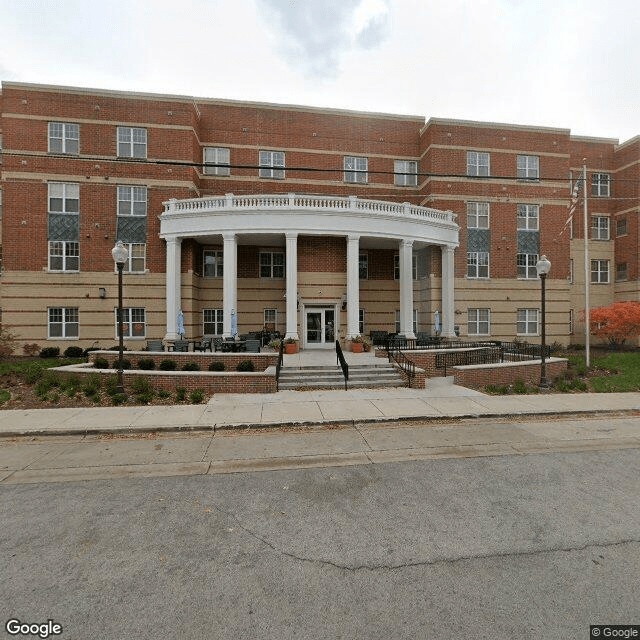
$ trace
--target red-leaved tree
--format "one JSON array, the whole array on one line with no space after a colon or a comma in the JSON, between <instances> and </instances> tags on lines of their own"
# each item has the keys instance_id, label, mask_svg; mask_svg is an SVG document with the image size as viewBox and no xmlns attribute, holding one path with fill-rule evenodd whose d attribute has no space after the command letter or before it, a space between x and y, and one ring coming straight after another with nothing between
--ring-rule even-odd
<instances>
[{"instance_id":1,"label":"red-leaved tree","mask_svg":"<svg viewBox=\"0 0 640 640\"><path fill-rule=\"evenodd\" d=\"M640 302L619 302L607 307L603 307L591 310L590 317L591 334L608 340L611 345L616 346L622 345L629 338L634 338L640 335Z\"/></svg>"}]
</instances>

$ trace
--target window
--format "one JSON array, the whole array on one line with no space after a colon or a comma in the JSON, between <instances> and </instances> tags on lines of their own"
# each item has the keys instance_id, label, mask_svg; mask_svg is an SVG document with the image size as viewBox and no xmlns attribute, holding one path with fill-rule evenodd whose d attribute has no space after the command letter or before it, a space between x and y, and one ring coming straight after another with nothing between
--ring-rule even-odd
<instances>
[{"instance_id":1,"label":"window","mask_svg":"<svg viewBox=\"0 0 640 640\"><path fill-rule=\"evenodd\" d=\"M616 281L624 281L628 279L628 273L627 262L623 263L618 263L616 266Z\"/></svg>"},{"instance_id":2,"label":"window","mask_svg":"<svg viewBox=\"0 0 640 640\"><path fill-rule=\"evenodd\" d=\"M277 309L264 309L264 316L263 327L269 327L271 331L275 331L277 326Z\"/></svg>"},{"instance_id":3,"label":"window","mask_svg":"<svg viewBox=\"0 0 640 640\"><path fill-rule=\"evenodd\" d=\"M574 262L572 257L569 261L569 283L572 284L574 280Z\"/></svg>"},{"instance_id":4,"label":"window","mask_svg":"<svg viewBox=\"0 0 640 640\"><path fill-rule=\"evenodd\" d=\"M603 197L610 197L610 174L606 173L592 173L592 196Z\"/></svg>"},{"instance_id":5,"label":"window","mask_svg":"<svg viewBox=\"0 0 640 640\"><path fill-rule=\"evenodd\" d=\"M418 310L413 308L412 318L413 332L416 333L418 329ZM400 310L395 310L395 333L399 333L401 329L400 326Z\"/></svg>"},{"instance_id":6,"label":"window","mask_svg":"<svg viewBox=\"0 0 640 640\"><path fill-rule=\"evenodd\" d=\"M48 183L48 209L49 213L79 213L79 185L72 183Z\"/></svg>"},{"instance_id":7,"label":"window","mask_svg":"<svg viewBox=\"0 0 640 640\"><path fill-rule=\"evenodd\" d=\"M147 158L147 130L143 128L127 127L117 127L117 155L120 157L143 158Z\"/></svg>"},{"instance_id":8,"label":"window","mask_svg":"<svg viewBox=\"0 0 640 640\"><path fill-rule=\"evenodd\" d=\"M75 272L79 271L79 243L74 241L49 241L49 271L71 271Z\"/></svg>"},{"instance_id":9,"label":"window","mask_svg":"<svg viewBox=\"0 0 640 640\"><path fill-rule=\"evenodd\" d=\"M270 151L259 151L259 163L260 167L259 172L259 177L268 178L284 179L285 175L284 166L285 168L285 156L284 152Z\"/></svg>"},{"instance_id":10,"label":"window","mask_svg":"<svg viewBox=\"0 0 640 640\"><path fill-rule=\"evenodd\" d=\"M48 128L48 149L50 153L58 153L76 155L79 153L79 124L51 122Z\"/></svg>"},{"instance_id":11,"label":"window","mask_svg":"<svg viewBox=\"0 0 640 640\"><path fill-rule=\"evenodd\" d=\"M517 204L517 230L538 230L539 226L539 205L529 204Z\"/></svg>"},{"instance_id":12,"label":"window","mask_svg":"<svg viewBox=\"0 0 640 640\"><path fill-rule=\"evenodd\" d=\"M467 176L490 176L490 154L485 152L467 151Z\"/></svg>"},{"instance_id":13,"label":"window","mask_svg":"<svg viewBox=\"0 0 640 640\"><path fill-rule=\"evenodd\" d=\"M145 308L122 308L123 336L125 338L145 338L146 328ZM118 327L118 308L113 311L115 312L116 338L119 338Z\"/></svg>"},{"instance_id":14,"label":"window","mask_svg":"<svg viewBox=\"0 0 640 640\"><path fill-rule=\"evenodd\" d=\"M203 335L223 335L223 309L203 309Z\"/></svg>"},{"instance_id":15,"label":"window","mask_svg":"<svg viewBox=\"0 0 640 640\"><path fill-rule=\"evenodd\" d=\"M145 271L146 253L146 243L123 243L124 247L126 247L128 251L128 257L123 267L123 272L134 273L142 273Z\"/></svg>"},{"instance_id":16,"label":"window","mask_svg":"<svg viewBox=\"0 0 640 640\"><path fill-rule=\"evenodd\" d=\"M398 186L417 186L417 161L412 161L394 160L394 168L395 184Z\"/></svg>"},{"instance_id":17,"label":"window","mask_svg":"<svg viewBox=\"0 0 640 640\"><path fill-rule=\"evenodd\" d=\"M609 260L591 260L591 283L599 283L603 284L609 282Z\"/></svg>"},{"instance_id":18,"label":"window","mask_svg":"<svg viewBox=\"0 0 640 640\"><path fill-rule=\"evenodd\" d=\"M203 250L203 273L204 277L223 277L223 251L215 250Z\"/></svg>"},{"instance_id":19,"label":"window","mask_svg":"<svg viewBox=\"0 0 640 640\"><path fill-rule=\"evenodd\" d=\"M489 229L489 203L483 202L467 202L467 229Z\"/></svg>"},{"instance_id":20,"label":"window","mask_svg":"<svg viewBox=\"0 0 640 640\"><path fill-rule=\"evenodd\" d=\"M517 155L517 177L523 179L532 179L536 180L540 178L539 169L539 156Z\"/></svg>"},{"instance_id":21,"label":"window","mask_svg":"<svg viewBox=\"0 0 640 640\"><path fill-rule=\"evenodd\" d=\"M260 278L283 278L285 274L285 254L281 252L260 252L259 260L260 264Z\"/></svg>"},{"instance_id":22,"label":"window","mask_svg":"<svg viewBox=\"0 0 640 640\"><path fill-rule=\"evenodd\" d=\"M360 335L365 335L365 310L363 309L359 309L359 324L358 331Z\"/></svg>"},{"instance_id":23,"label":"window","mask_svg":"<svg viewBox=\"0 0 640 640\"><path fill-rule=\"evenodd\" d=\"M569 334L573 334L574 332L574 322L573 311L571 308L569 311L569 325L568 330Z\"/></svg>"},{"instance_id":24,"label":"window","mask_svg":"<svg viewBox=\"0 0 640 640\"><path fill-rule=\"evenodd\" d=\"M143 186L118 186L118 205L117 214L131 216L147 216L147 188Z\"/></svg>"},{"instance_id":25,"label":"window","mask_svg":"<svg viewBox=\"0 0 640 640\"><path fill-rule=\"evenodd\" d=\"M524 335L538 335L538 309L517 309L517 334Z\"/></svg>"},{"instance_id":26,"label":"window","mask_svg":"<svg viewBox=\"0 0 640 640\"><path fill-rule=\"evenodd\" d=\"M617 237L625 235L628 233L627 220L626 218L619 218L616 222L616 235Z\"/></svg>"},{"instance_id":27,"label":"window","mask_svg":"<svg viewBox=\"0 0 640 640\"><path fill-rule=\"evenodd\" d=\"M467 252L467 277L472 278L489 278L489 252Z\"/></svg>"},{"instance_id":28,"label":"window","mask_svg":"<svg viewBox=\"0 0 640 640\"><path fill-rule=\"evenodd\" d=\"M348 156L344 158L344 181L350 183L368 183L368 158L364 157L352 157Z\"/></svg>"},{"instance_id":29,"label":"window","mask_svg":"<svg viewBox=\"0 0 640 640\"><path fill-rule=\"evenodd\" d=\"M79 334L79 315L77 307L68 308L61 307L57 308L48 308L48 338L78 338Z\"/></svg>"},{"instance_id":30,"label":"window","mask_svg":"<svg viewBox=\"0 0 640 640\"><path fill-rule=\"evenodd\" d=\"M203 169L205 175L230 176L230 150L227 148L205 147L203 151L203 160L205 164Z\"/></svg>"},{"instance_id":31,"label":"window","mask_svg":"<svg viewBox=\"0 0 640 640\"><path fill-rule=\"evenodd\" d=\"M487 308L477 308L475 309L468 309L468 327L467 329L468 335L489 335L490 331L490 310Z\"/></svg>"},{"instance_id":32,"label":"window","mask_svg":"<svg viewBox=\"0 0 640 640\"><path fill-rule=\"evenodd\" d=\"M593 240L610 240L610 219L606 216L592 216L591 221L591 235Z\"/></svg>"},{"instance_id":33,"label":"window","mask_svg":"<svg viewBox=\"0 0 640 640\"><path fill-rule=\"evenodd\" d=\"M359 279L364 280L368 279L368 254L359 254Z\"/></svg>"},{"instance_id":34,"label":"window","mask_svg":"<svg viewBox=\"0 0 640 640\"><path fill-rule=\"evenodd\" d=\"M538 278L536 267L536 264L538 260L538 254L517 254L517 277L523 279L533 279Z\"/></svg>"},{"instance_id":35,"label":"window","mask_svg":"<svg viewBox=\"0 0 640 640\"><path fill-rule=\"evenodd\" d=\"M394 254L394 280L400 280L399 254ZM417 262L417 256L412 254L412 279L417 281L418 277Z\"/></svg>"}]
</instances>

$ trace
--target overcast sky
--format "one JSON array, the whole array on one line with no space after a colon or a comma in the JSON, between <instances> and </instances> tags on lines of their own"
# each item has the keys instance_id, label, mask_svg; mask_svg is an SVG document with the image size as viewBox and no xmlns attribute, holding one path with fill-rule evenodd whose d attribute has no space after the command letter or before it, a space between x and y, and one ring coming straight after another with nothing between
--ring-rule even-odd
<instances>
[{"instance_id":1,"label":"overcast sky","mask_svg":"<svg viewBox=\"0 0 640 640\"><path fill-rule=\"evenodd\" d=\"M640 0L352 0L0 0L0 79L15 81L293 104L404 114L569 128L576 134L625 140L640 134Z\"/></svg>"}]
</instances>

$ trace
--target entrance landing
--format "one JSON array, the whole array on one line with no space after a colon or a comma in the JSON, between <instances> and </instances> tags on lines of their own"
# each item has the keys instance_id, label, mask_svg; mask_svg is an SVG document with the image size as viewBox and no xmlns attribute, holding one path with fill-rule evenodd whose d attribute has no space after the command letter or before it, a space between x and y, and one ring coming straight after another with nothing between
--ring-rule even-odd
<instances>
[{"instance_id":1,"label":"entrance landing","mask_svg":"<svg viewBox=\"0 0 640 640\"><path fill-rule=\"evenodd\" d=\"M338 366L335 349L301 349L297 354L283 355L283 367L325 367ZM346 361L350 366L361 365L366 365L370 366L386 364L387 362L386 358L376 358L373 351L361 353L355 353L348 351L343 352Z\"/></svg>"}]
</instances>

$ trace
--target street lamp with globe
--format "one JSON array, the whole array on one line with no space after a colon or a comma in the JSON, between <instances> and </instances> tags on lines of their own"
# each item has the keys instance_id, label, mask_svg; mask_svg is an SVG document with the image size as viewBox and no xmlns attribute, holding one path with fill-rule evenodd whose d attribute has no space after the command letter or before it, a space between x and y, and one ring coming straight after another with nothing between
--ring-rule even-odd
<instances>
[{"instance_id":1,"label":"street lamp with globe","mask_svg":"<svg viewBox=\"0 0 640 640\"><path fill-rule=\"evenodd\" d=\"M118 272L118 312L117 310L119 343L118 376L116 391L117 394L124 394L123 375L123 321L122 290L122 280L123 268L128 258L129 252L122 242L119 239L112 250L112 256Z\"/></svg>"},{"instance_id":2,"label":"street lamp with globe","mask_svg":"<svg viewBox=\"0 0 640 640\"><path fill-rule=\"evenodd\" d=\"M540 388L548 388L549 385L546 376L546 328L545 289L546 277L549 272L551 267L551 263L544 254L536 263L536 270L541 282L541 369Z\"/></svg>"}]
</instances>

